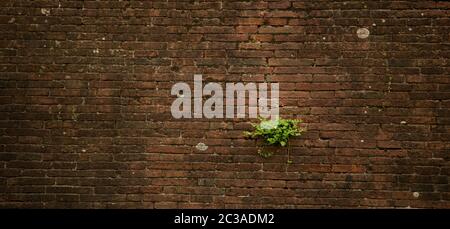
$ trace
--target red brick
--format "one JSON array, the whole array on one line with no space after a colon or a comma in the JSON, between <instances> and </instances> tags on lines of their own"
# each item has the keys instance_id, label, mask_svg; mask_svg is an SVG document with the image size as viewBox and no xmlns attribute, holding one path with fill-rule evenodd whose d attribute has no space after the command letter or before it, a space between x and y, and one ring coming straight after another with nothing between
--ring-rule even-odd
<instances>
[{"instance_id":1,"label":"red brick","mask_svg":"<svg viewBox=\"0 0 450 229\"><path fill-rule=\"evenodd\" d=\"M0 208L246 208L363 207L386 208L399 207L450 208L447 179L450 169L448 165L450 88L448 61L448 3L443 1L345 1L293 1L289 0L249 1L233 1L64 1L35 1L31 5L2 0L0 57ZM175 98L169 94L173 84L180 81L192 83L193 74L201 74L205 82L275 82L280 84L281 117L303 119L308 132L289 141L291 163L287 163L287 148L265 147L276 153L270 158L259 158L257 151L262 142L243 138L242 131L251 129L250 119L173 119L169 108ZM356 30L363 27L371 32L367 39L358 38ZM200 142L209 148L202 152L195 147ZM418 199L412 195L419 191Z\"/></svg>"}]
</instances>

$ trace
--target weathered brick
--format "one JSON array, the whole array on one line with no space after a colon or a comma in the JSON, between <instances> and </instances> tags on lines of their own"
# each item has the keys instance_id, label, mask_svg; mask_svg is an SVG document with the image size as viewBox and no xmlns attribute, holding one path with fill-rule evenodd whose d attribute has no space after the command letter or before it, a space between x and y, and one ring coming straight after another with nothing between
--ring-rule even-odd
<instances>
[{"instance_id":1,"label":"weathered brick","mask_svg":"<svg viewBox=\"0 0 450 229\"><path fill-rule=\"evenodd\" d=\"M46 1L27 3L3 1L0 13L0 150L0 207L27 208L225 208L377 207L450 208L450 198L448 194L450 123L450 83L448 63L448 3L444 1L301 1L281 0L259 1L107 1ZM271 147L275 155L265 160L257 155L257 142L244 138L241 132L251 129L250 119L174 119L169 112L174 97L169 94L173 84L180 81L192 83L193 74L201 74L205 82L275 82L280 84L280 112L283 117L304 119L308 133L290 140L290 160L287 164L287 148ZM370 31L368 38L358 38L357 29L365 27ZM209 147L203 152L196 145L202 142Z\"/></svg>"}]
</instances>

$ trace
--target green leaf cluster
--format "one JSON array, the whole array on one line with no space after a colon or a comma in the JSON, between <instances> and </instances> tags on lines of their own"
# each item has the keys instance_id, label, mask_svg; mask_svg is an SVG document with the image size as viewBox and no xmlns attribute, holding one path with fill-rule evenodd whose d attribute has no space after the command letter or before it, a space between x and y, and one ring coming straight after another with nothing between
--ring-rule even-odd
<instances>
[{"instance_id":1,"label":"green leaf cluster","mask_svg":"<svg viewBox=\"0 0 450 229\"><path fill-rule=\"evenodd\" d=\"M284 119L280 118L275 120L268 120L260 118L260 123L251 123L255 130L251 131L247 131L243 134L248 137L253 139L260 138L264 139L266 144L276 146L280 146L285 147L288 143L289 139L294 136L298 136L302 134L305 130L297 125L303 121L299 119Z\"/></svg>"}]
</instances>

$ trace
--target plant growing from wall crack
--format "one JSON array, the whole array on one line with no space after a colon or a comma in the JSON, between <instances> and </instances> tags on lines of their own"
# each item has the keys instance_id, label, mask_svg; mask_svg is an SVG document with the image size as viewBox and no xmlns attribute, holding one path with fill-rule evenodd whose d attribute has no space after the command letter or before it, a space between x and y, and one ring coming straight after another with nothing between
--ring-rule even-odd
<instances>
[{"instance_id":1,"label":"plant growing from wall crack","mask_svg":"<svg viewBox=\"0 0 450 229\"><path fill-rule=\"evenodd\" d=\"M290 152L289 139L295 136L299 136L307 130L297 125L303 121L300 119L284 119L280 118L275 120L268 120L259 118L260 123L252 123L253 131L245 131L244 134L247 138L256 139L262 138L265 146L276 146L287 147L287 163L293 163L290 159ZM263 145L258 151L259 155L264 158L267 158L273 155L273 152L265 150Z\"/></svg>"}]
</instances>

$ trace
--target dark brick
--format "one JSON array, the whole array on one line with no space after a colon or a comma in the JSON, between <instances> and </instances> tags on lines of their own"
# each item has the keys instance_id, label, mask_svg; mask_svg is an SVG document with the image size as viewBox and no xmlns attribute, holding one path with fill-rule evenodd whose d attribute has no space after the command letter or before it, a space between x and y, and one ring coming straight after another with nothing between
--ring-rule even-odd
<instances>
[{"instance_id":1,"label":"dark brick","mask_svg":"<svg viewBox=\"0 0 450 229\"><path fill-rule=\"evenodd\" d=\"M21 1L2 1L0 17L0 208L242 208L361 207L388 208L395 207L450 208L448 151L450 138L450 86L448 62L448 3L444 1L303 1L281 0L259 1L146 1L42 1L28 3ZM169 111L174 97L169 95L172 85L179 81L191 81L195 73L202 73L206 82L280 82L280 110L283 117L303 119L309 132L291 140L290 164L286 163L286 150L273 147L277 154L267 159L260 158L254 141L243 138L242 131L251 129L250 119L174 120ZM367 39L359 39L355 31L362 26L370 30ZM205 153L194 148L200 141L209 146Z\"/></svg>"}]
</instances>

